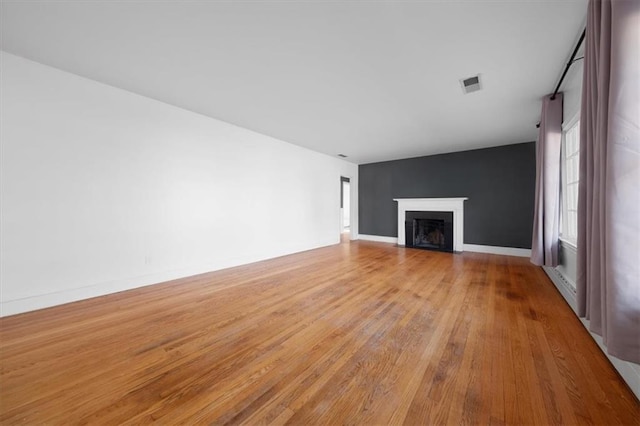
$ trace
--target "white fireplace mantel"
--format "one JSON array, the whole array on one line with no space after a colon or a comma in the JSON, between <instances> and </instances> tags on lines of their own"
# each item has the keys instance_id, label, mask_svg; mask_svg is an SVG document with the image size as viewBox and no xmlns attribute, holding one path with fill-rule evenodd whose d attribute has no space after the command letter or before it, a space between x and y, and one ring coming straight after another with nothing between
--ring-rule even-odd
<instances>
[{"instance_id":1,"label":"white fireplace mantel","mask_svg":"<svg viewBox=\"0 0 640 426\"><path fill-rule=\"evenodd\" d=\"M407 211L434 211L453 212L453 219L454 225L453 229L454 241L453 250L456 252L463 252L464 212L464 202L469 197L461 197L457 198L404 198L394 199L398 204L398 245L403 246L406 244L405 237L405 219Z\"/></svg>"}]
</instances>

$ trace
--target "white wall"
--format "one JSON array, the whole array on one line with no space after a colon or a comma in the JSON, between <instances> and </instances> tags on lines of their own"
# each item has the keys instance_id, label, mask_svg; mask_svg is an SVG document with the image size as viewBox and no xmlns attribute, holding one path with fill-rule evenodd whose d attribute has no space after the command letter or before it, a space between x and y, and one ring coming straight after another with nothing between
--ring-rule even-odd
<instances>
[{"instance_id":1,"label":"white wall","mask_svg":"<svg viewBox=\"0 0 640 426\"><path fill-rule=\"evenodd\" d=\"M340 175L352 178L352 191L357 191L357 166L247 130L2 52L1 141L1 315L7 315L39 308L338 243L340 236Z\"/></svg>"}]
</instances>

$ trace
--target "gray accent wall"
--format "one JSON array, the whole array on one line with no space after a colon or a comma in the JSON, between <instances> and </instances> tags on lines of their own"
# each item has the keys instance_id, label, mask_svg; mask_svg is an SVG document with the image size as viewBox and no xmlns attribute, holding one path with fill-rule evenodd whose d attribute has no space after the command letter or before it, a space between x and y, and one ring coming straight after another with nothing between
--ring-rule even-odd
<instances>
[{"instance_id":1,"label":"gray accent wall","mask_svg":"<svg viewBox=\"0 0 640 426\"><path fill-rule=\"evenodd\" d=\"M397 205L393 198L420 198L469 197L465 202L464 243L472 244L531 249L531 241L534 205L535 177L535 142L531 142L490 148L360 165L359 170L359 221L361 234L397 237Z\"/></svg>"}]
</instances>

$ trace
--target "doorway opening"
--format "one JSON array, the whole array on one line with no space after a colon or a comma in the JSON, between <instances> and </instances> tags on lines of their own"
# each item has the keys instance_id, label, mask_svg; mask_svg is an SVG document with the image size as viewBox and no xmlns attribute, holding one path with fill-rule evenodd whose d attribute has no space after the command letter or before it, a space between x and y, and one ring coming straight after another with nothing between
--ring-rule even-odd
<instances>
[{"instance_id":1,"label":"doorway opening","mask_svg":"<svg viewBox=\"0 0 640 426\"><path fill-rule=\"evenodd\" d=\"M341 176L340 181L341 188L340 195L340 216L341 238L341 242L350 241L351 221L351 210L350 212L351 203L350 194L351 196L350 185L350 178Z\"/></svg>"}]
</instances>

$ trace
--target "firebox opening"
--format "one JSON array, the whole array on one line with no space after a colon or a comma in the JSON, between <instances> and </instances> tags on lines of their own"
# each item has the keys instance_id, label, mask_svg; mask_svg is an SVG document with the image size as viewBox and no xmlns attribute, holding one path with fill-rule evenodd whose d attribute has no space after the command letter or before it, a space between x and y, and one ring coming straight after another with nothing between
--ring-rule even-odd
<instances>
[{"instance_id":1,"label":"firebox opening","mask_svg":"<svg viewBox=\"0 0 640 426\"><path fill-rule=\"evenodd\" d=\"M413 245L416 247L420 247L436 249L445 249L445 238L444 229L445 221L436 219L414 219L414 223L413 228L414 228Z\"/></svg>"},{"instance_id":2,"label":"firebox opening","mask_svg":"<svg viewBox=\"0 0 640 426\"><path fill-rule=\"evenodd\" d=\"M421 211L407 211L405 219L405 246L410 247L431 250L453 252L453 212Z\"/></svg>"}]
</instances>

